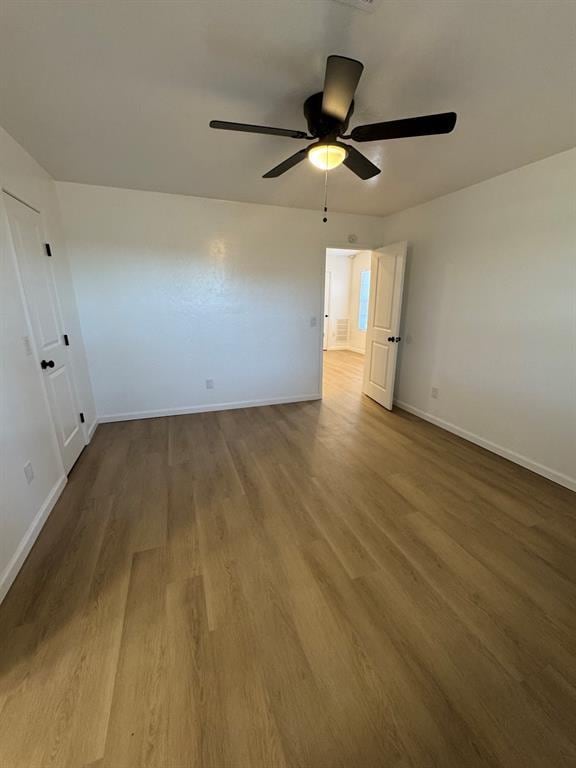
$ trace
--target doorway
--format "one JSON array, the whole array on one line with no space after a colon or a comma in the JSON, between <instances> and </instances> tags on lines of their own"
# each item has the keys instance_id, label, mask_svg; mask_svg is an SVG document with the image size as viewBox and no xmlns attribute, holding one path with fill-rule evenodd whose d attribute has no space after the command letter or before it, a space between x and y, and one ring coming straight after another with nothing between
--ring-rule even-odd
<instances>
[{"instance_id":1,"label":"doorway","mask_svg":"<svg viewBox=\"0 0 576 768\"><path fill-rule=\"evenodd\" d=\"M358 250L330 248L326 249L326 271L324 289L323 368L323 391L325 396L336 391L357 395L360 400L363 393L391 411L393 404L398 345L401 343L400 324L404 276L407 248L407 243L397 243L392 245L372 250Z\"/></svg>"},{"instance_id":2,"label":"doorway","mask_svg":"<svg viewBox=\"0 0 576 768\"><path fill-rule=\"evenodd\" d=\"M361 398L369 295L370 269L370 251L353 249L327 248L326 253L326 268L324 289L323 370L323 391L326 396L335 389Z\"/></svg>"}]
</instances>

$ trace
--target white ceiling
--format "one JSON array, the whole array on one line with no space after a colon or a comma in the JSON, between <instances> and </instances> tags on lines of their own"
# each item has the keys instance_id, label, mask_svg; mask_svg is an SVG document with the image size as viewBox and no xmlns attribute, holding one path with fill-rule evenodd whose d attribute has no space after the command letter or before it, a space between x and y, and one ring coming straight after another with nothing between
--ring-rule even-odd
<instances>
[{"instance_id":1,"label":"white ceiling","mask_svg":"<svg viewBox=\"0 0 576 768\"><path fill-rule=\"evenodd\" d=\"M303 145L296 140L210 130L209 119L241 121L304 129L301 107L305 97L322 88L325 60L331 52L361 59L366 67L357 95L357 109L351 125L450 110L458 111L459 121L453 135L356 145L384 170L376 179L363 183L342 166L329 175L329 205L332 210L377 214L396 211L566 149L576 144L576 2L572 0L375 0L376 11L368 14L332 0L81 0L0 0L0 122L56 179L308 208L320 208L323 196L323 174L305 162L281 178L264 181L262 174Z\"/></svg>"}]
</instances>

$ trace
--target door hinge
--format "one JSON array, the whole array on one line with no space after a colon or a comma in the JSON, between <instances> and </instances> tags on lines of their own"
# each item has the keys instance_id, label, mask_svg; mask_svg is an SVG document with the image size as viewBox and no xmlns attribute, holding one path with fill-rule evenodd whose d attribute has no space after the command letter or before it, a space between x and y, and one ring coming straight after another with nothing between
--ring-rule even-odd
<instances>
[{"instance_id":1,"label":"door hinge","mask_svg":"<svg viewBox=\"0 0 576 768\"><path fill-rule=\"evenodd\" d=\"M45 250L48 257L51 257L52 255L51 248L49 243L45 243Z\"/></svg>"},{"instance_id":2,"label":"door hinge","mask_svg":"<svg viewBox=\"0 0 576 768\"><path fill-rule=\"evenodd\" d=\"M82 412L79 414L81 423L85 423L85 418L83 413Z\"/></svg>"},{"instance_id":3,"label":"door hinge","mask_svg":"<svg viewBox=\"0 0 576 768\"><path fill-rule=\"evenodd\" d=\"M68 334L63 334L63 339L65 347L70 345Z\"/></svg>"}]
</instances>

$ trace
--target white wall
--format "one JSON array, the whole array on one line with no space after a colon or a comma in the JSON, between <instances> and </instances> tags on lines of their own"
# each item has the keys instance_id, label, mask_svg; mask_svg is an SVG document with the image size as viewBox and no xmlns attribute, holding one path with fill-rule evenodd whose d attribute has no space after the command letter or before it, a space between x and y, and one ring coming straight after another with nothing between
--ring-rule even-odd
<instances>
[{"instance_id":1,"label":"white wall","mask_svg":"<svg viewBox=\"0 0 576 768\"><path fill-rule=\"evenodd\" d=\"M353 351L364 354L366 346L366 331L360 330L358 324L360 285L361 273L366 270L370 271L371 267L371 251L361 251L355 255L352 261L351 270L350 297L350 324L349 347Z\"/></svg>"},{"instance_id":2,"label":"white wall","mask_svg":"<svg viewBox=\"0 0 576 768\"><path fill-rule=\"evenodd\" d=\"M396 398L403 406L575 489L576 485L576 148L384 219L385 242L407 240L410 244L405 288L401 353ZM439 400L431 399L431 387L439 387Z\"/></svg>"},{"instance_id":3,"label":"white wall","mask_svg":"<svg viewBox=\"0 0 576 768\"><path fill-rule=\"evenodd\" d=\"M330 293L328 349L348 348L348 337L340 340L337 333L337 326L338 320L349 320L350 279L350 260L349 256L327 248L326 255L326 272L330 274Z\"/></svg>"},{"instance_id":4,"label":"white wall","mask_svg":"<svg viewBox=\"0 0 576 768\"><path fill-rule=\"evenodd\" d=\"M325 251L328 246L346 247L350 233L365 247L381 243L382 218L332 214L325 225L319 212L64 183L57 184L59 193L98 413L101 419L118 419L319 397L321 389L321 345ZM206 379L214 380L214 389L206 389Z\"/></svg>"},{"instance_id":5,"label":"white wall","mask_svg":"<svg viewBox=\"0 0 576 768\"><path fill-rule=\"evenodd\" d=\"M15 257L9 233L6 213L0 194L0 297L1 315L0 338L1 357L0 374L0 601L4 596L66 481L55 439L43 385L36 361L25 349L23 337L31 335L20 289ZM63 240L54 185L47 173L0 127L0 187L40 210L45 235L52 247L59 294L64 320L72 342L74 371L80 402L88 423L95 418L95 412ZM35 474L32 483L28 484L24 475L24 466L30 460Z\"/></svg>"}]
</instances>

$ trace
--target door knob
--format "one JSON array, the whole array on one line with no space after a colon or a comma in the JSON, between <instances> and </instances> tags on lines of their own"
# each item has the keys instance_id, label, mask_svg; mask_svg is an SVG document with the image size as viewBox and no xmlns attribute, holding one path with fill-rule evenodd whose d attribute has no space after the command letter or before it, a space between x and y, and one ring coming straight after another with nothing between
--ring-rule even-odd
<instances>
[{"instance_id":1,"label":"door knob","mask_svg":"<svg viewBox=\"0 0 576 768\"><path fill-rule=\"evenodd\" d=\"M53 360L45 361L47 360L42 360L41 363L41 368L44 370L48 368L54 368L55 364Z\"/></svg>"},{"instance_id":2,"label":"door knob","mask_svg":"<svg viewBox=\"0 0 576 768\"><path fill-rule=\"evenodd\" d=\"M386 339L390 342L394 342L397 343L401 341L401 337L397 336L398 337L391 336Z\"/></svg>"}]
</instances>

